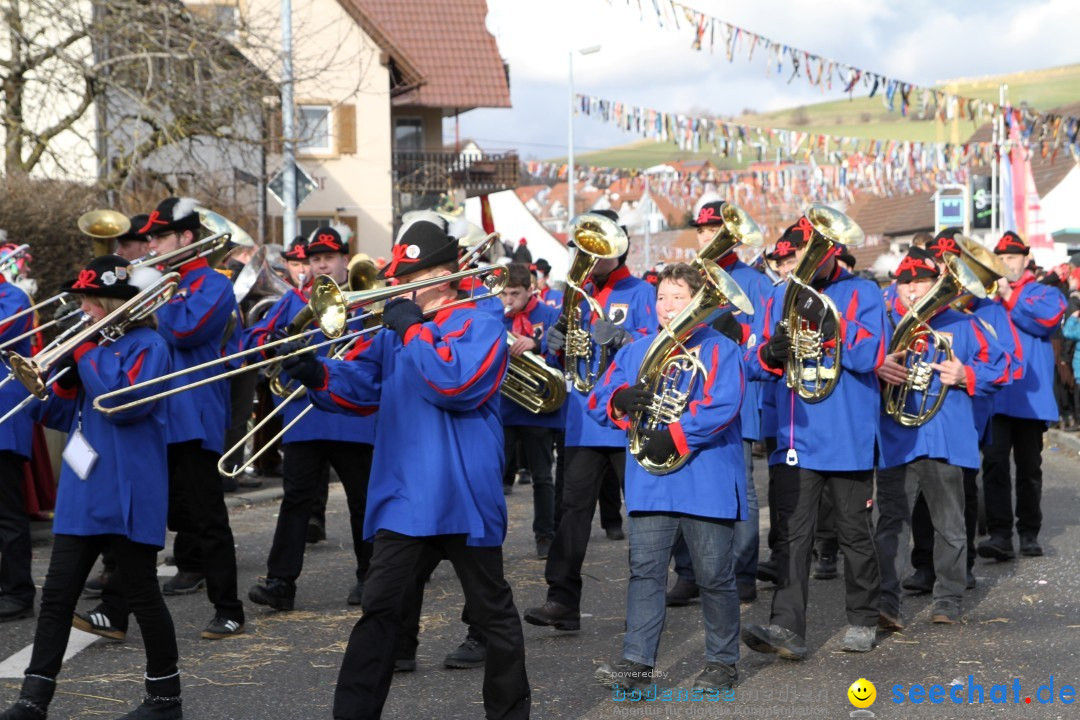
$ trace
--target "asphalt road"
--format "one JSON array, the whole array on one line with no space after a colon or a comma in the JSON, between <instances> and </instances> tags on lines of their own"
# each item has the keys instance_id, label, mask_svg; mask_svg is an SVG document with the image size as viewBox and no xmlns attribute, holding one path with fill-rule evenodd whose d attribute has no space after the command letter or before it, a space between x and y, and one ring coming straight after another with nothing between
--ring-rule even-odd
<instances>
[{"instance_id":1,"label":"asphalt road","mask_svg":"<svg viewBox=\"0 0 1080 720\"><path fill-rule=\"evenodd\" d=\"M845 717L854 709L847 699L847 687L862 676L876 685L878 699L870 709L879 718L1080 718L1080 709L1060 702L1063 685L1080 686L1075 660L1080 652L1080 530L1076 521L1078 446L1048 447L1044 455L1044 557L999 564L980 560L975 567L979 587L966 595L961 626L931 626L928 598L909 598L904 609L911 622L904 634L880 637L874 652L856 656L839 650L845 624L841 580L811 582L808 640L811 656L803 663L789 663L743 649L740 686L731 702L618 702L592 679L596 664L619 657L624 623L627 544L607 540L597 524L587 558L582 632L570 635L525 624L528 669L533 691L534 718ZM197 638L212 612L204 594L168 599L179 636L187 720L291 720L329 717L334 683L348 634L360 611L345 604L352 576L344 495L335 484L328 515L328 542L310 546L294 612L278 613L248 604L248 634L216 643ZM441 565L426 590L418 672L395 677L384 717L405 720L483 717L480 670L445 670L440 662L465 636L459 617L463 595L450 565ZM124 644L98 640L65 663L50 718L114 718L123 714L141 698L143 651L135 623ZM511 523L504 558L519 610L544 600L543 563L535 558L530 528L532 503L529 487L517 487L509 500ZM669 610L658 666L668 684L688 686L702 666L703 636L699 605ZM274 501L231 509L237 545L242 595L263 571L277 510ZM31 643L35 624L30 620L0 625L0 662ZM895 704L893 686L901 685L905 698L914 684L944 686L945 703ZM953 704L946 695L955 682L965 685L953 693L966 700L968 676L985 689L983 705ZM757 603L743 608L743 622L766 623L772 593L762 587ZM48 563L49 544L36 544L34 572L40 586ZM18 679L0 679L0 702L5 706L17 698ZM1055 703L1041 706L1035 693L1054 676ZM1008 684L1007 704L990 704L993 684ZM759 495L764 497L764 465L756 466ZM1014 703L1014 680L1020 680L1019 703Z\"/></svg>"}]
</instances>

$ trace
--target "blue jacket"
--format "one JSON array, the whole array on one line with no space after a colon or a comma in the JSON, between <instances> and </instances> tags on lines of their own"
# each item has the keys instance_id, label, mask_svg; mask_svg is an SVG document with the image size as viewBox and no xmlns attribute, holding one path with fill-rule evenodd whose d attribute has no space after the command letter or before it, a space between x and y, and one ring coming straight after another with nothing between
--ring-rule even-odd
<instances>
[{"instance_id":1,"label":"blue jacket","mask_svg":"<svg viewBox=\"0 0 1080 720\"><path fill-rule=\"evenodd\" d=\"M885 309L881 292L874 283L855 276L838 267L822 291L836 304L841 316L840 333L843 344L842 371L834 390L825 400L813 404L804 402L792 388L779 387L776 394L777 434L777 449L770 458L770 464L784 463L791 448L795 450L799 466L818 471L848 471L869 470L874 467L874 437L879 418L880 406L879 384L875 371L883 361L886 346ZM747 374L752 378L784 383L783 369L771 369L761 364L759 351L768 341L775 325L781 318L786 284L775 287L755 331L760 340L755 348L748 351Z\"/></svg>"},{"instance_id":2,"label":"blue jacket","mask_svg":"<svg viewBox=\"0 0 1080 720\"><path fill-rule=\"evenodd\" d=\"M500 546L505 536L507 519L502 483L504 453L498 394L508 359L505 329L492 315L470 304L437 313L432 321L414 327L403 344L396 333L384 330L359 345L352 360L320 360L328 370L322 388L308 390L314 404L326 410L355 414L379 407L370 485L368 490L364 534L370 540L380 528L415 537L465 533L471 546Z\"/></svg>"},{"instance_id":3,"label":"blue jacket","mask_svg":"<svg viewBox=\"0 0 1080 720\"><path fill-rule=\"evenodd\" d=\"M223 356L232 341L232 335L243 332L238 320L240 315L231 283L225 276L210 268L205 258L180 266L181 277L176 295L157 312L158 330L172 349L172 365L174 370L191 367ZM228 381L218 381L168 397L169 445L199 439L203 448L216 453L223 453L225 432L229 425L230 385ZM167 387L172 388L222 373L226 368L219 366L176 378Z\"/></svg>"},{"instance_id":4,"label":"blue jacket","mask_svg":"<svg viewBox=\"0 0 1080 720\"><path fill-rule=\"evenodd\" d=\"M596 290L590 281L585 288L597 301L610 321L637 336L645 336L656 327L655 299L655 289L648 283L631 275L628 268L621 266L610 274L604 287ZM618 429L602 426L587 416L586 405L588 397L571 386L567 398L565 446L570 447L582 446L591 447L622 447L625 443L624 434ZM582 328L590 330L595 320L586 302L582 300ZM599 366L599 350L597 344L592 343L591 369L596 372L604 371ZM580 374L585 375L585 363L579 360L578 367ZM609 359L615 354L609 349Z\"/></svg>"},{"instance_id":5,"label":"blue jacket","mask_svg":"<svg viewBox=\"0 0 1080 720\"><path fill-rule=\"evenodd\" d=\"M998 383L999 387L1009 384L1015 379L1023 377L1023 361L1017 353L1017 337L1016 330L1003 306L989 298L972 300L968 307L971 312L993 330L991 335L1006 353L1007 367L1007 379L1002 383ZM980 446L990 442L990 419L994 411L994 395L977 395L972 398L974 410L976 428L979 434Z\"/></svg>"},{"instance_id":6,"label":"blue jacket","mask_svg":"<svg viewBox=\"0 0 1080 720\"><path fill-rule=\"evenodd\" d=\"M1002 302L1016 331L1020 356L1024 365L1023 373L994 397L994 414L1053 422L1058 420L1058 409L1053 390L1055 379L1054 354L1050 339L1057 331L1065 311L1066 301L1061 292L1054 288L1037 282L1030 273L1026 273L1017 283L1013 283L1013 291L1008 302Z\"/></svg>"},{"instance_id":7,"label":"blue jacket","mask_svg":"<svg viewBox=\"0 0 1080 720\"><path fill-rule=\"evenodd\" d=\"M81 432L99 457L84 481L64 462L61 469L53 529L56 534L86 535L121 534L133 541L159 547L164 547L168 501L167 423L172 421L165 402L149 403L108 417L92 408L95 397L170 372L170 352L165 340L148 326L131 330L114 343L103 347L87 343L75 350L81 386L67 391L54 385L47 400L34 406L38 421L54 429L70 433L81 423ZM126 402L155 393L159 389L152 386L116 400Z\"/></svg>"},{"instance_id":8,"label":"blue jacket","mask_svg":"<svg viewBox=\"0 0 1080 720\"><path fill-rule=\"evenodd\" d=\"M691 389L690 401L678 422L668 426L680 453L694 452L691 458L677 471L664 475L653 475L642 468L635 458L627 452L625 487L626 506L629 512L669 512L710 518L740 520L747 516L745 467L740 420L745 380L741 350L730 339L707 326L702 326L684 343L689 351L696 354L708 371ZM657 333L653 333L622 348L589 398L589 414L597 422L621 431L624 435L630 424L627 418L615 419L611 401L616 392L635 383L644 357ZM685 392L688 375L684 375L679 389Z\"/></svg>"},{"instance_id":9,"label":"blue jacket","mask_svg":"<svg viewBox=\"0 0 1080 720\"><path fill-rule=\"evenodd\" d=\"M1080 341L1080 319L1071 316L1067 318L1063 327L1063 334L1065 338L1075 341ZM1072 365L1074 376L1080 376L1080 352L1074 351L1072 361Z\"/></svg>"},{"instance_id":10,"label":"blue jacket","mask_svg":"<svg viewBox=\"0 0 1080 720\"><path fill-rule=\"evenodd\" d=\"M283 423L288 424L298 415L306 410L304 417L287 431L282 440L283 444L306 441L323 440L373 444L375 435L376 412L344 416L315 407L307 410L312 404L303 396L287 404L282 414ZM261 321L245 331L243 345L247 348L259 346L267 342L274 331L286 327L291 321L307 304L307 300L301 292L294 289L284 295L267 312ZM317 357L327 357L333 346L327 346L315 351ZM310 338L312 344L324 342L327 338L319 332ZM361 328L360 322L355 322L346 332ZM275 407L282 399L274 396ZM282 380L288 380L288 374L282 372Z\"/></svg>"},{"instance_id":11,"label":"blue jacket","mask_svg":"<svg viewBox=\"0 0 1080 720\"><path fill-rule=\"evenodd\" d=\"M566 416L566 403L554 412L542 414L531 413L507 398L501 398L501 413L504 426L521 426L544 427L561 430L565 428ZM529 304L523 312L528 321L532 326L532 336L539 344L536 354L545 359L555 367L559 367L554 358L548 356L546 337L547 330L558 321L559 310L545 304L537 298L531 298ZM509 332L513 332L514 316L504 314L503 320L505 329Z\"/></svg>"},{"instance_id":12,"label":"blue jacket","mask_svg":"<svg viewBox=\"0 0 1080 720\"><path fill-rule=\"evenodd\" d=\"M941 409L926 423L918 427L904 427L883 412L879 428L880 467L891 467L906 464L923 457L942 461L955 466L974 469L980 467L979 430L976 425L972 398L989 396L1009 381L1009 366L1006 352L975 318L947 308L930 320L930 327L946 336L950 340L955 358L965 365L966 388L953 387L948 391ZM923 393L913 391L907 397L906 407L911 413L922 399ZM930 388L932 395L942 391L939 374L934 372ZM898 324L901 315L893 308L890 319Z\"/></svg>"},{"instance_id":13,"label":"blue jacket","mask_svg":"<svg viewBox=\"0 0 1080 720\"><path fill-rule=\"evenodd\" d=\"M24 291L16 285L8 282L0 274L0 343L4 343L15 337L29 331L33 326L34 320L33 313L29 313L9 322L6 318L31 306L31 301ZM0 425L0 450L9 451L26 458L31 456L32 429L33 423L30 413L24 411L16 414ZM12 379L0 391L0 415L4 414L18 404L27 396L27 392L17 380ZM31 352L31 337L26 338L5 349L27 358ZM4 372L0 372L0 380L8 374L4 367Z\"/></svg>"},{"instance_id":14,"label":"blue jacket","mask_svg":"<svg viewBox=\"0 0 1080 720\"><path fill-rule=\"evenodd\" d=\"M545 304L556 309L561 309L562 303L563 303L564 293L561 291L548 286L541 290L540 295L541 301Z\"/></svg>"}]
</instances>

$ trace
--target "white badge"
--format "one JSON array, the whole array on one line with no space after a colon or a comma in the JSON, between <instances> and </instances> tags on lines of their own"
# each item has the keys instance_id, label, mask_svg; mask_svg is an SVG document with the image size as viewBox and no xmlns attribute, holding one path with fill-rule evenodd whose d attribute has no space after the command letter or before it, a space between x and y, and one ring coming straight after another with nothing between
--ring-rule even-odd
<instances>
[{"instance_id":1,"label":"white badge","mask_svg":"<svg viewBox=\"0 0 1080 720\"><path fill-rule=\"evenodd\" d=\"M796 451L794 448L790 448L787 452L786 459L786 465L793 466L798 465L798 456Z\"/></svg>"},{"instance_id":2,"label":"white badge","mask_svg":"<svg viewBox=\"0 0 1080 720\"><path fill-rule=\"evenodd\" d=\"M98 458L98 454L89 443L81 432L81 429L77 427L70 435L69 440L62 454L63 459L81 480L86 480L95 465Z\"/></svg>"}]
</instances>

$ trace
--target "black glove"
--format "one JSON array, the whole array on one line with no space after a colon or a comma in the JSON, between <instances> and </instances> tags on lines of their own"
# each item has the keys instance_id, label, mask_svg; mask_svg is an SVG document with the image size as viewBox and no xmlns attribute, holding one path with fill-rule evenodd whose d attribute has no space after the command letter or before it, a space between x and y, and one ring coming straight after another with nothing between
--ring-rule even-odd
<instances>
[{"instance_id":1,"label":"black glove","mask_svg":"<svg viewBox=\"0 0 1080 720\"><path fill-rule=\"evenodd\" d=\"M279 346L280 354L284 357L281 361L281 368L288 376L306 386L311 387L319 387L323 385L326 371L316 356L314 350L285 357L303 348L306 344L302 341L295 341Z\"/></svg>"},{"instance_id":2,"label":"black glove","mask_svg":"<svg viewBox=\"0 0 1080 720\"><path fill-rule=\"evenodd\" d=\"M413 301L403 298L397 298L387 303L383 311L382 318L384 326L395 332L403 341L406 334L411 327L423 322L423 313L420 307Z\"/></svg>"},{"instance_id":3,"label":"black glove","mask_svg":"<svg viewBox=\"0 0 1080 720\"><path fill-rule=\"evenodd\" d=\"M300 347L303 343L299 343L295 342L285 343L280 345L272 346L263 350L263 355L267 358L272 358L286 354L284 350L290 346ZM267 344L288 337L288 326L279 326L266 335L265 342Z\"/></svg>"},{"instance_id":4,"label":"black glove","mask_svg":"<svg viewBox=\"0 0 1080 720\"><path fill-rule=\"evenodd\" d=\"M611 402L612 406L626 414L642 412L648 408L652 399L652 394L647 388L646 383L643 381L636 385L615 392Z\"/></svg>"},{"instance_id":5,"label":"black glove","mask_svg":"<svg viewBox=\"0 0 1080 720\"><path fill-rule=\"evenodd\" d=\"M57 308L53 314L53 319L58 321L57 328L60 333L64 332L75 326L79 322L83 315L81 311L81 303L69 300L64 302Z\"/></svg>"},{"instance_id":6,"label":"black glove","mask_svg":"<svg viewBox=\"0 0 1080 720\"><path fill-rule=\"evenodd\" d=\"M775 369L782 368L785 364L789 354L791 345L790 337L784 327L778 323L774 328L774 332L767 343L759 348L759 357L766 366Z\"/></svg>"},{"instance_id":7,"label":"black glove","mask_svg":"<svg viewBox=\"0 0 1080 720\"><path fill-rule=\"evenodd\" d=\"M553 325L547 330L546 340L548 351L552 353L556 353L562 351L565 346L565 333L563 329L560 329L558 325Z\"/></svg>"},{"instance_id":8,"label":"black glove","mask_svg":"<svg viewBox=\"0 0 1080 720\"><path fill-rule=\"evenodd\" d=\"M737 344L742 344L743 340L743 327L736 319L733 312L726 312L717 319L713 324L713 328L729 338Z\"/></svg>"},{"instance_id":9,"label":"black glove","mask_svg":"<svg viewBox=\"0 0 1080 720\"><path fill-rule=\"evenodd\" d=\"M831 337L836 332L836 324L832 313L827 310L827 306L818 295L802 288L797 296L796 311L801 317L817 325L822 334L827 337Z\"/></svg>"},{"instance_id":10,"label":"black glove","mask_svg":"<svg viewBox=\"0 0 1080 720\"><path fill-rule=\"evenodd\" d=\"M599 320L593 325L592 332L592 337L595 342L600 345L609 345L618 348L629 342L633 339L631 334L619 326L607 320Z\"/></svg>"},{"instance_id":11,"label":"black glove","mask_svg":"<svg viewBox=\"0 0 1080 720\"><path fill-rule=\"evenodd\" d=\"M58 387L66 391L73 390L81 385L81 379L78 371L77 362L72 353L62 360L56 367L54 377L58 377L54 384ZM60 375L63 370L67 371Z\"/></svg>"},{"instance_id":12,"label":"black glove","mask_svg":"<svg viewBox=\"0 0 1080 720\"><path fill-rule=\"evenodd\" d=\"M677 452L674 440L669 429L665 428L662 430L657 430L650 433L643 449L641 455L656 463L661 463Z\"/></svg>"}]
</instances>

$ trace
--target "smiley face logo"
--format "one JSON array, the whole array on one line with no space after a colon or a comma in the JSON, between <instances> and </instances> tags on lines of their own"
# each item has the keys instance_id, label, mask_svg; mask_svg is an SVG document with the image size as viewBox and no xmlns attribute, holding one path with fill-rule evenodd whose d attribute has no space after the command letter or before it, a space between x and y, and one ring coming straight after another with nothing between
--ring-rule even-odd
<instances>
[{"instance_id":1,"label":"smiley face logo","mask_svg":"<svg viewBox=\"0 0 1080 720\"><path fill-rule=\"evenodd\" d=\"M848 696L849 700L854 707L862 709L870 707L874 702L876 698L876 689L874 685L864 678L860 678L851 685L848 690Z\"/></svg>"}]
</instances>

